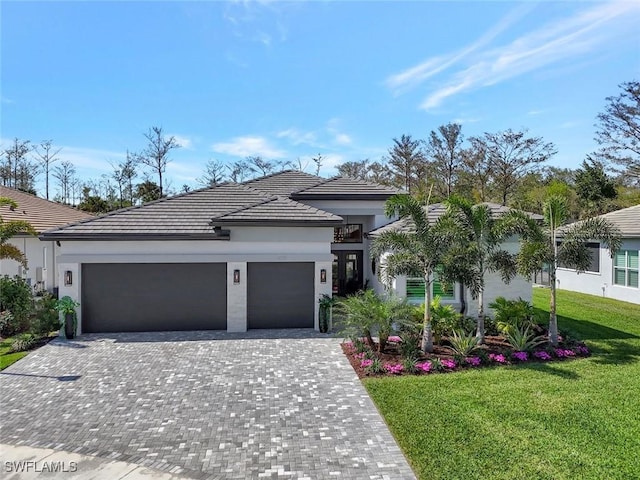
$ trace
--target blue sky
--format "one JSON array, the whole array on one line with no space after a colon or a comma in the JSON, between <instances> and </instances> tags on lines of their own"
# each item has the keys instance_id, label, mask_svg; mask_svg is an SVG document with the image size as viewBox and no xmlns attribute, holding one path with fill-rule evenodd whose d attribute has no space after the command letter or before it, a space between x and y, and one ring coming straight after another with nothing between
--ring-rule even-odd
<instances>
[{"instance_id":1,"label":"blue sky","mask_svg":"<svg viewBox=\"0 0 640 480\"><path fill-rule=\"evenodd\" d=\"M394 137L407 133L422 139L443 123L461 122L465 137L511 128L528 128L530 133L555 143L560 151L551 164L575 168L595 146L593 140L595 117L605 106L605 97L618 94L618 83L640 78L640 2L538 2L269 2L23 2L3 1L1 8L1 145L16 137L37 142L46 138L63 147L59 157L75 163L82 178L111 172L110 164L122 160L125 151L144 148L144 133L152 126L161 126L184 146L173 154L167 173L175 190L185 183L194 185L208 159L231 162L252 154L278 160L306 160L320 152L327 159L322 174L331 175L339 162L384 156Z\"/></svg>"}]
</instances>

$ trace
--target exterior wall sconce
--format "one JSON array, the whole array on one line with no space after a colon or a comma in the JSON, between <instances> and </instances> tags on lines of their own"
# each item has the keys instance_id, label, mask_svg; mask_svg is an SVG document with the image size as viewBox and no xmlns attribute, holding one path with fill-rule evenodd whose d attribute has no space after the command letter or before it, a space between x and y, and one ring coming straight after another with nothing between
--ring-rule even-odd
<instances>
[{"instance_id":1,"label":"exterior wall sconce","mask_svg":"<svg viewBox=\"0 0 640 480\"><path fill-rule=\"evenodd\" d=\"M65 286L69 286L73 284L73 278L72 271L67 270L64 274L64 284Z\"/></svg>"},{"instance_id":2,"label":"exterior wall sconce","mask_svg":"<svg viewBox=\"0 0 640 480\"><path fill-rule=\"evenodd\" d=\"M320 282L324 284L325 283L327 282L327 273L326 269L321 269L320 272Z\"/></svg>"},{"instance_id":3,"label":"exterior wall sconce","mask_svg":"<svg viewBox=\"0 0 640 480\"><path fill-rule=\"evenodd\" d=\"M234 269L233 274L233 283L235 284L239 284L240 282L240 270L238 269Z\"/></svg>"}]
</instances>

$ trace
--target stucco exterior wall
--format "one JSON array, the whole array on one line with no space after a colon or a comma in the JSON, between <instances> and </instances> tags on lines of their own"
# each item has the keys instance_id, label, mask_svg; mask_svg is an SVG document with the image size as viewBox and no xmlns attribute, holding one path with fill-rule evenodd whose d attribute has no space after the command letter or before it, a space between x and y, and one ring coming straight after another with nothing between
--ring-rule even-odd
<instances>
[{"instance_id":1,"label":"stucco exterior wall","mask_svg":"<svg viewBox=\"0 0 640 480\"><path fill-rule=\"evenodd\" d=\"M331 295L331 269L333 257L330 252L330 243L333 238L333 227L232 227L230 241L62 241L58 251L58 279L60 296L68 295L76 301L81 302L82 263L158 263L227 262L227 331L243 332L247 330L247 262L314 262L314 290L315 294L314 317L315 329L319 326L317 302L323 294ZM72 271L73 285L64 285L64 271ZM236 268L240 270L241 283L233 284L233 272ZM327 281L321 284L320 273L323 268L327 270ZM81 307L78 313L78 335L82 329Z\"/></svg>"},{"instance_id":2,"label":"stucco exterior wall","mask_svg":"<svg viewBox=\"0 0 640 480\"><path fill-rule=\"evenodd\" d=\"M0 260L0 275L7 275L11 277L18 275L24 277L34 288L37 282L41 281L40 287L45 290L52 291L57 285L57 277L55 269L56 246L55 242L49 241L45 242L40 240L36 237L28 236L18 236L10 239L8 243L14 245L26 255L28 262L28 270L22 269L19 263L12 260L4 259Z\"/></svg>"},{"instance_id":3,"label":"stucco exterior wall","mask_svg":"<svg viewBox=\"0 0 640 480\"><path fill-rule=\"evenodd\" d=\"M621 300L633 303L640 304L640 288L622 286L613 284L613 262L608 249L601 247L599 252L600 256L600 272L588 272L578 273L573 269L558 268L557 273L557 288ZM640 250L640 238L624 239L621 249L626 250Z\"/></svg>"}]
</instances>

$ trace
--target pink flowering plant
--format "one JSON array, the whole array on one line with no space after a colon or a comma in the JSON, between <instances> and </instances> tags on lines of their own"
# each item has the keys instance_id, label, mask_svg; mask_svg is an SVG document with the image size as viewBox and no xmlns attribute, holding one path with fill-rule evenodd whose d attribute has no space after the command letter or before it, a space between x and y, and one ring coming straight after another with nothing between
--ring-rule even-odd
<instances>
[{"instance_id":1,"label":"pink flowering plant","mask_svg":"<svg viewBox=\"0 0 640 480\"><path fill-rule=\"evenodd\" d=\"M551 355L545 351L541 351L535 351L533 354L534 357L539 360L547 361L552 359Z\"/></svg>"},{"instance_id":2,"label":"pink flowering plant","mask_svg":"<svg viewBox=\"0 0 640 480\"><path fill-rule=\"evenodd\" d=\"M481 362L481 361L480 357L475 356L473 357L466 357L465 359L465 363L470 366L473 367L475 367L480 366Z\"/></svg>"},{"instance_id":3,"label":"pink flowering plant","mask_svg":"<svg viewBox=\"0 0 640 480\"><path fill-rule=\"evenodd\" d=\"M403 372L404 368L402 364L385 364L384 366L385 370L391 374L400 374Z\"/></svg>"},{"instance_id":4,"label":"pink flowering plant","mask_svg":"<svg viewBox=\"0 0 640 480\"><path fill-rule=\"evenodd\" d=\"M507 361L506 357L502 354L496 354L493 353L489 354L489 360L500 364L504 364L508 362Z\"/></svg>"},{"instance_id":5,"label":"pink flowering plant","mask_svg":"<svg viewBox=\"0 0 640 480\"><path fill-rule=\"evenodd\" d=\"M517 351L512 354L512 357L517 360L522 362L526 362L528 359L528 353L524 351Z\"/></svg>"}]
</instances>

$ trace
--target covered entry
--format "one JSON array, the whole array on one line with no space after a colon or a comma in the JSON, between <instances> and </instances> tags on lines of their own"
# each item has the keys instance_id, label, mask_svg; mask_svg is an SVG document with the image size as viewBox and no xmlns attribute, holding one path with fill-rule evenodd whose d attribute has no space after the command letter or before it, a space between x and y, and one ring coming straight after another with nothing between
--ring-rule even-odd
<instances>
[{"instance_id":1,"label":"covered entry","mask_svg":"<svg viewBox=\"0 0 640 480\"><path fill-rule=\"evenodd\" d=\"M82 333L117 332L227 329L226 263L201 263L129 264L125 263L97 264L82 264L81 298L82 320Z\"/></svg>"},{"instance_id":2,"label":"covered entry","mask_svg":"<svg viewBox=\"0 0 640 480\"><path fill-rule=\"evenodd\" d=\"M247 325L248 329L271 328L314 328L314 321L315 298L314 291L314 262L286 263L256 262L247 264Z\"/></svg>"}]
</instances>

